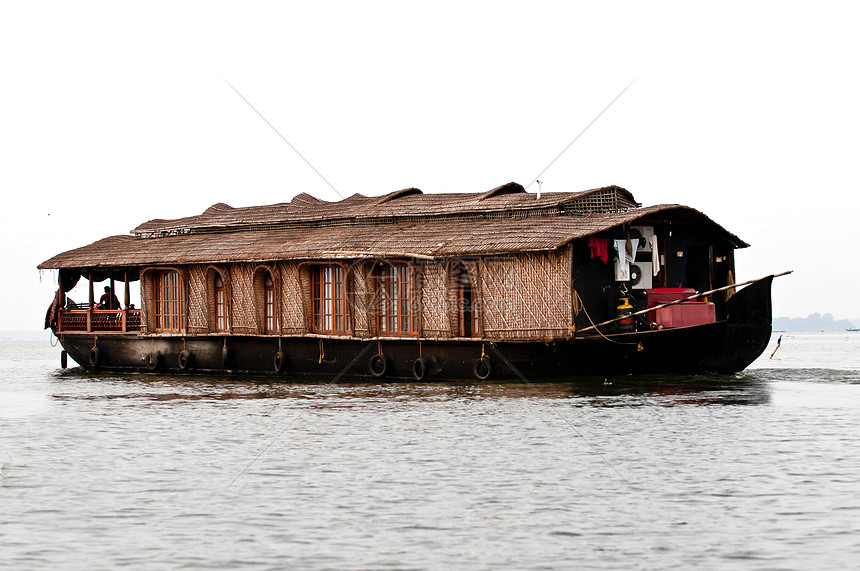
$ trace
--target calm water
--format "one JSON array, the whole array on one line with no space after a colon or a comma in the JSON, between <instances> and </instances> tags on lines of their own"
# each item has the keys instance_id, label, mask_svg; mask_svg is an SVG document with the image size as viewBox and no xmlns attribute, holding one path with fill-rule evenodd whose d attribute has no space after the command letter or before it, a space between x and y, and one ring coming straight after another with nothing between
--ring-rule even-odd
<instances>
[{"instance_id":1,"label":"calm water","mask_svg":"<svg viewBox=\"0 0 860 571\"><path fill-rule=\"evenodd\" d=\"M1 341L0 350L0 566L11 569L168 568L420 569L701 568L848 568L860 559L860 333L787 335L771 361L776 335L764 357L742 375L635 379L628 376L531 385L507 383L388 384L262 383L216 378L193 379L151 375L91 376L77 369L59 370L59 349L42 342Z\"/></svg>"}]
</instances>

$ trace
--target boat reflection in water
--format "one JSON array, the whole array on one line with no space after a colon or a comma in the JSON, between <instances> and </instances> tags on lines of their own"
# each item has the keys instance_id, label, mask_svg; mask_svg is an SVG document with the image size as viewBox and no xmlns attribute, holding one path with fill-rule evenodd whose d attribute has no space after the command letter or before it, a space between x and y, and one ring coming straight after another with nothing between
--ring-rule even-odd
<instances>
[{"instance_id":1,"label":"boat reflection in water","mask_svg":"<svg viewBox=\"0 0 860 571\"><path fill-rule=\"evenodd\" d=\"M456 401L504 399L542 400L551 406L555 403L571 403L575 406L598 407L745 405L768 404L770 397L767 381L759 375L628 375L612 377L549 378L536 383L516 381L451 381L427 383L407 382L388 383L343 381L335 383L325 379L285 378L274 380L268 376L225 377L213 375L177 376L162 374L127 374L121 375L95 374L80 367L57 372L56 378L64 382L82 380L100 382L103 390L82 398L93 399L138 399L154 401L221 401L259 399L294 401L294 405L316 408L337 407L347 409L352 401L359 408L376 399L393 400L411 404Z\"/></svg>"}]
</instances>

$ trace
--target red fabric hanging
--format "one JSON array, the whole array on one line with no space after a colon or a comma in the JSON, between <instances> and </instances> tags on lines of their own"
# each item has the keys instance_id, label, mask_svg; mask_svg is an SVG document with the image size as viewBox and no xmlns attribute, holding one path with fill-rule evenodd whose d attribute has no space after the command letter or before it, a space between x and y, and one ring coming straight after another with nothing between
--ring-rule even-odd
<instances>
[{"instance_id":1,"label":"red fabric hanging","mask_svg":"<svg viewBox=\"0 0 860 571\"><path fill-rule=\"evenodd\" d=\"M606 239L591 237L589 240L588 246L590 250L591 259L597 258L603 263L608 263L608 247L609 241Z\"/></svg>"}]
</instances>

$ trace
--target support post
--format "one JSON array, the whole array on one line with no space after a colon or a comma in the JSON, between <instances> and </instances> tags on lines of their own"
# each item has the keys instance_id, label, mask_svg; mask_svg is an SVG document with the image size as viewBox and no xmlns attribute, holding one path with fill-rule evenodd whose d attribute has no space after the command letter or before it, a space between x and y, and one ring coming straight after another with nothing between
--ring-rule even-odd
<instances>
[{"instance_id":1,"label":"support post","mask_svg":"<svg viewBox=\"0 0 860 571\"><path fill-rule=\"evenodd\" d=\"M93 276L91 272L88 274L89 288L89 298L88 302L87 315L87 332L92 332L92 316L94 304Z\"/></svg>"},{"instance_id":2,"label":"support post","mask_svg":"<svg viewBox=\"0 0 860 571\"><path fill-rule=\"evenodd\" d=\"M127 318L128 310L130 303L130 292L128 274L127 269L124 273L124 308L122 314L122 329L123 333L127 332Z\"/></svg>"}]
</instances>

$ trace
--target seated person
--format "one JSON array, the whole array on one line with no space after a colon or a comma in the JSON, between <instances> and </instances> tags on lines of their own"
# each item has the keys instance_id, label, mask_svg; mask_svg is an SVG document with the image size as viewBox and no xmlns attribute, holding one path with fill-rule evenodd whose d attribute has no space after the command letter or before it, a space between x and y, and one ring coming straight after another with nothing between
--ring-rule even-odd
<instances>
[{"instance_id":1,"label":"seated person","mask_svg":"<svg viewBox=\"0 0 860 571\"><path fill-rule=\"evenodd\" d=\"M99 309L119 309L121 308L119 300L116 296L111 290L110 286L106 286L104 289L105 293L101 297L98 306Z\"/></svg>"}]
</instances>

